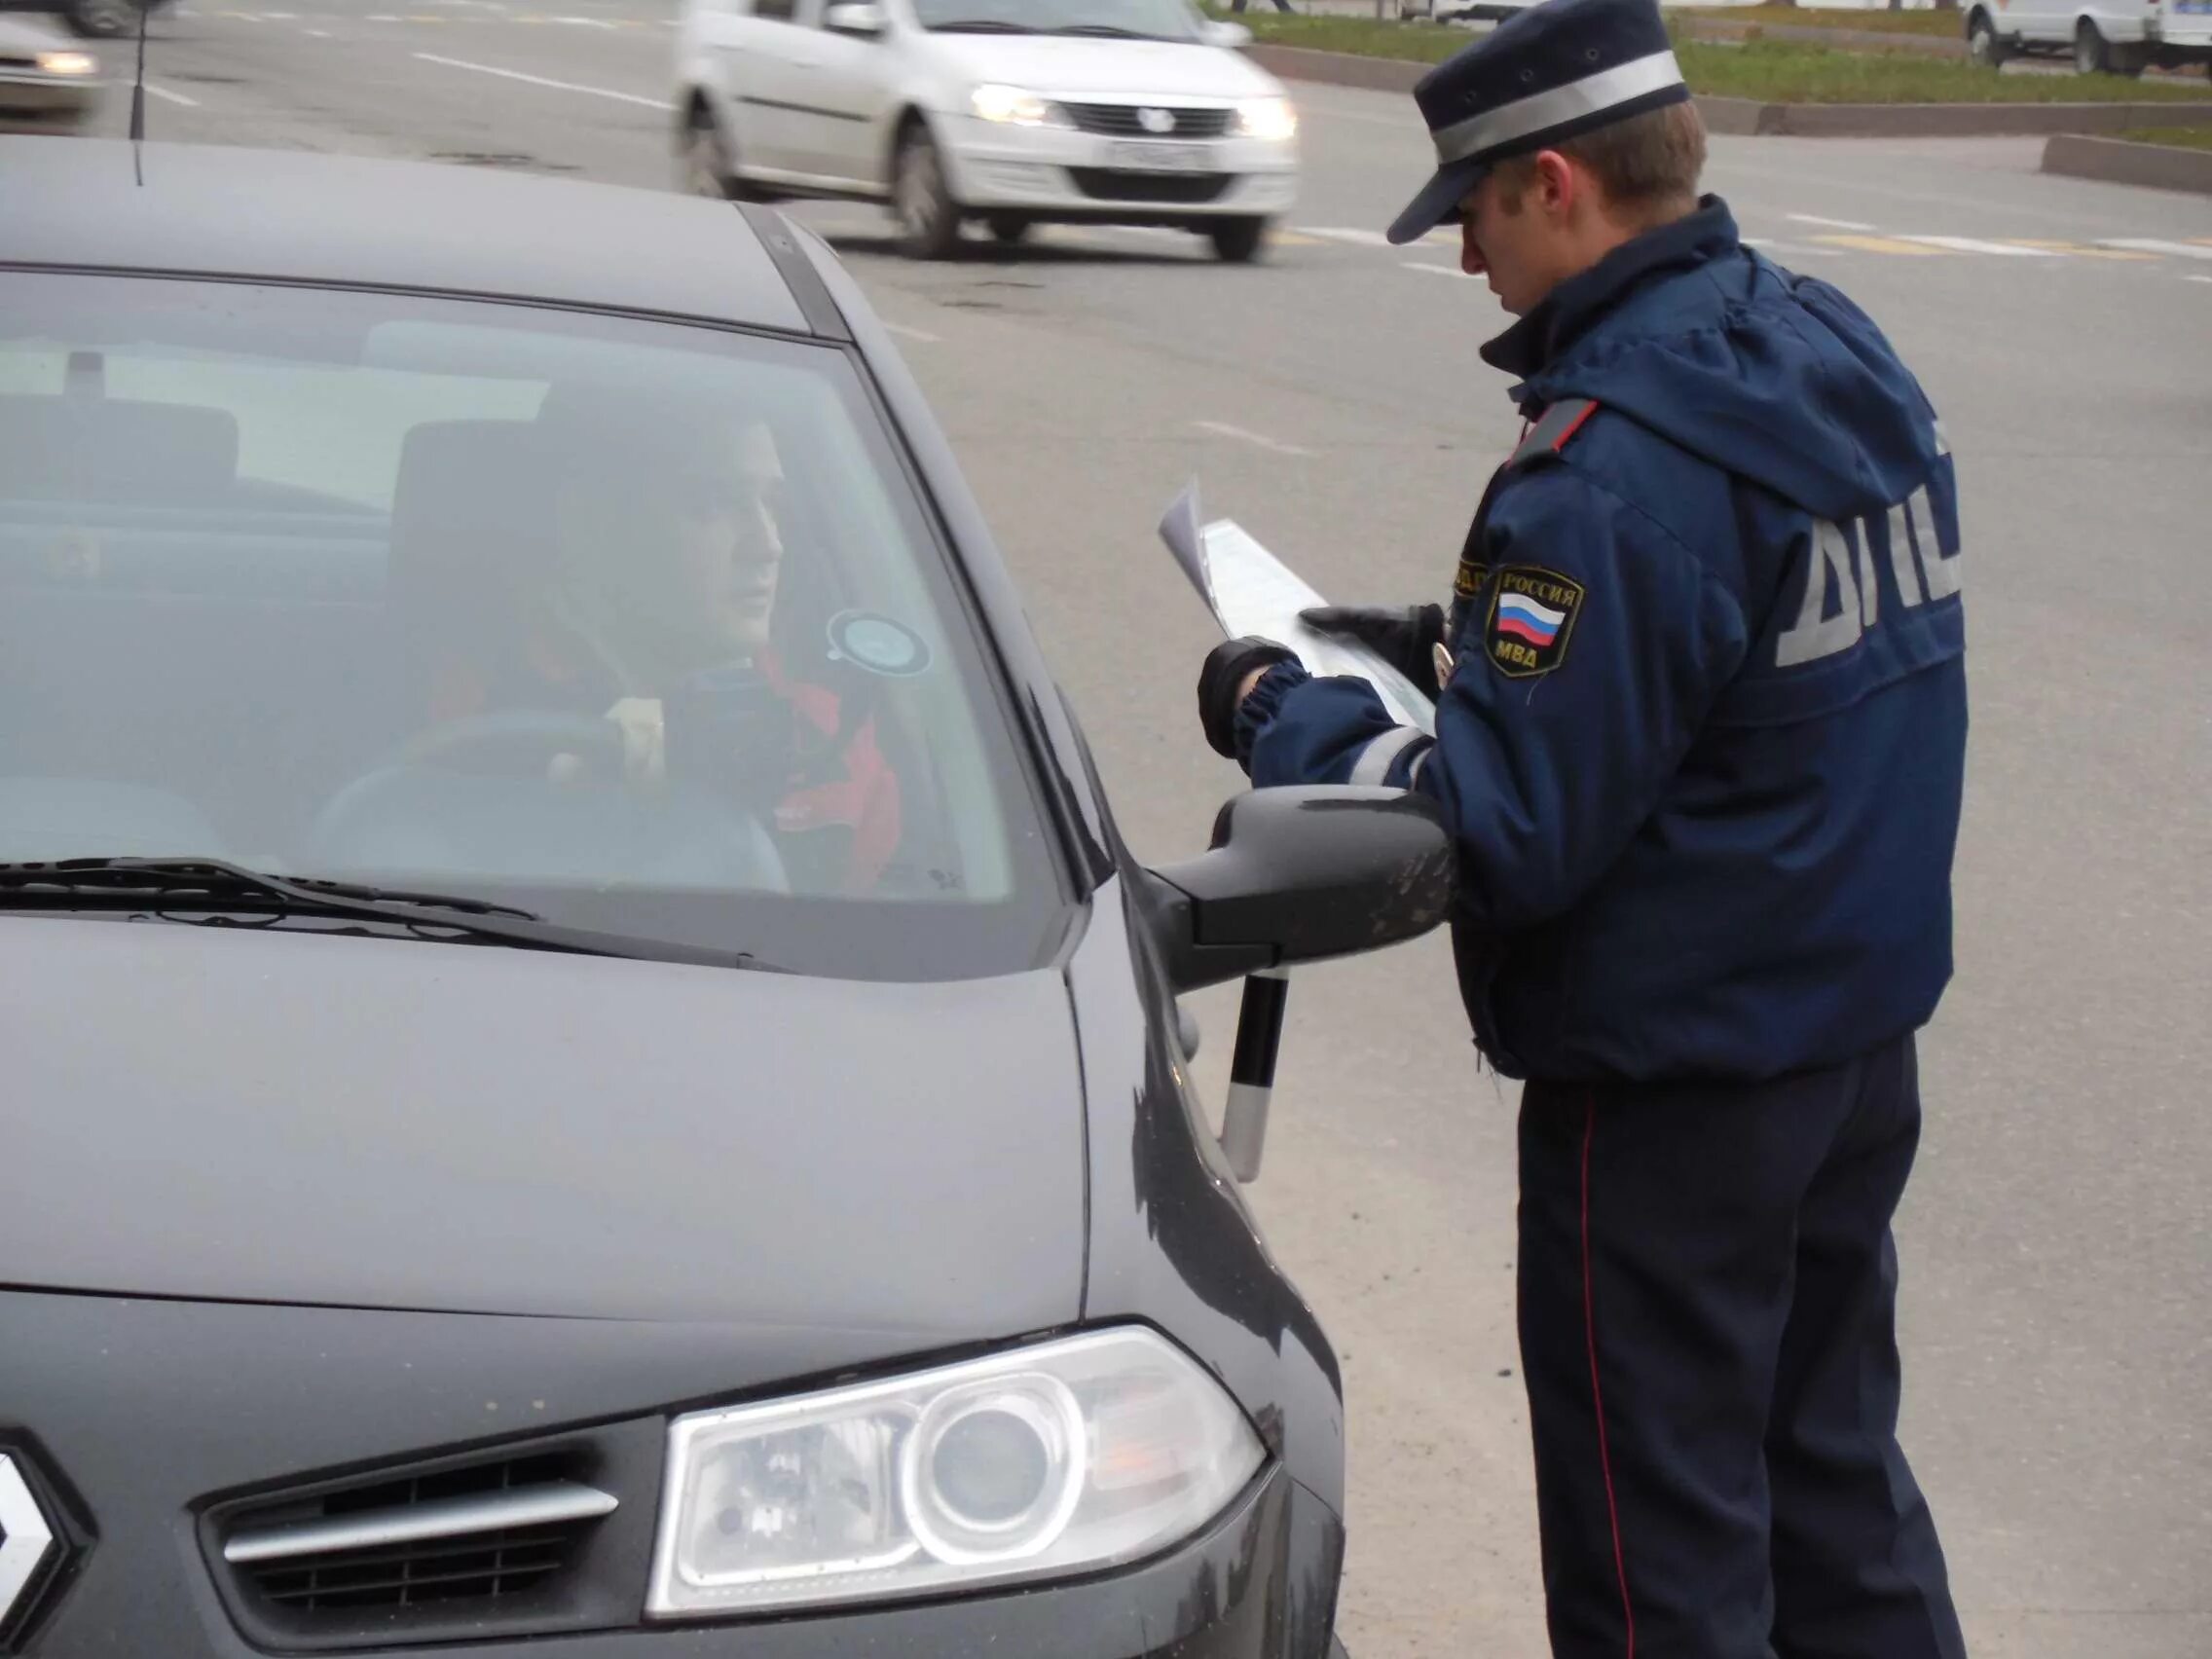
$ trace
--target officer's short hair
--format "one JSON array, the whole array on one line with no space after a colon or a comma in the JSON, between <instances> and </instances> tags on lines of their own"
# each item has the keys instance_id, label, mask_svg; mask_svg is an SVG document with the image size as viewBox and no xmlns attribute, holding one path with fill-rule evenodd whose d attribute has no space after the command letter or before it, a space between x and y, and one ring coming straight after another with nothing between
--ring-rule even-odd
<instances>
[{"instance_id":1,"label":"officer's short hair","mask_svg":"<svg viewBox=\"0 0 2212 1659\"><path fill-rule=\"evenodd\" d=\"M1597 179L1611 207L1628 219L1695 201L1707 154L1706 129L1694 103L1683 101L1661 106L1549 146L1588 170ZM1533 176L1533 158L1522 157L1499 163L1497 169L1508 203L1516 204Z\"/></svg>"}]
</instances>

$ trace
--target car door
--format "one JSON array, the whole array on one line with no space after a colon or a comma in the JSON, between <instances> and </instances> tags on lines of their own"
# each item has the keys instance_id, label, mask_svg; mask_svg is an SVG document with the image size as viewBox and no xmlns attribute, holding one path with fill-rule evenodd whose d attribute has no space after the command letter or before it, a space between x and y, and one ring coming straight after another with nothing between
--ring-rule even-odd
<instances>
[{"instance_id":1,"label":"car door","mask_svg":"<svg viewBox=\"0 0 2212 1659\"><path fill-rule=\"evenodd\" d=\"M805 168L819 177L871 192L885 187L887 170L883 127L897 82L903 33L885 5L871 8L882 27L873 32L830 27L830 14L837 0L799 0L798 24L807 35L808 86L807 108L794 116Z\"/></svg>"},{"instance_id":2,"label":"car door","mask_svg":"<svg viewBox=\"0 0 2212 1659\"><path fill-rule=\"evenodd\" d=\"M724 95L732 146L738 165L746 170L787 174L805 170L797 156L798 132L793 112L803 95L802 31L794 17L799 0L704 0L701 40L717 70L717 78Z\"/></svg>"}]
</instances>

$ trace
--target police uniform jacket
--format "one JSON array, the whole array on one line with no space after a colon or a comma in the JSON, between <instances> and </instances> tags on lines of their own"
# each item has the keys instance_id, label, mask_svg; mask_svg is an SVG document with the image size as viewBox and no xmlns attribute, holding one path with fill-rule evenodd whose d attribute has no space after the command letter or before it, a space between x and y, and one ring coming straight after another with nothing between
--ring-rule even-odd
<instances>
[{"instance_id":1,"label":"police uniform jacket","mask_svg":"<svg viewBox=\"0 0 2212 1659\"><path fill-rule=\"evenodd\" d=\"M1367 782L1414 788L1438 802L1460 845L1455 949L1479 1045L1501 1073L1551 1080L1761 1079L1845 1060L1928 1020L1952 971L1949 875L1960 807L1967 717L1954 469L1929 401L1874 324L1832 286L1783 271L1741 243L1726 205L1710 197L1692 216L1640 238L1566 284L1483 352L1510 374L1531 436L1491 485L1462 557L1434 739L1395 725L1364 682L1273 668L1242 706L1237 738L1255 785Z\"/></svg>"}]
</instances>

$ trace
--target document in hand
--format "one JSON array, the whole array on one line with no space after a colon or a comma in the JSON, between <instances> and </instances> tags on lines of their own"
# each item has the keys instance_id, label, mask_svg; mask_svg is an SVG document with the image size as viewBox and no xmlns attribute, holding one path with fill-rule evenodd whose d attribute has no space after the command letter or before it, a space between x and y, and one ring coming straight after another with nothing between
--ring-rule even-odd
<instances>
[{"instance_id":1,"label":"document in hand","mask_svg":"<svg viewBox=\"0 0 2212 1659\"><path fill-rule=\"evenodd\" d=\"M1348 675L1368 680L1393 719L1434 735L1434 699L1391 665L1362 645L1318 633L1299 618L1302 610L1329 603L1233 521L1202 522L1195 483L1172 502L1160 526L1160 535L1229 637L1259 636L1293 649L1309 672L1317 676Z\"/></svg>"}]
</instances>

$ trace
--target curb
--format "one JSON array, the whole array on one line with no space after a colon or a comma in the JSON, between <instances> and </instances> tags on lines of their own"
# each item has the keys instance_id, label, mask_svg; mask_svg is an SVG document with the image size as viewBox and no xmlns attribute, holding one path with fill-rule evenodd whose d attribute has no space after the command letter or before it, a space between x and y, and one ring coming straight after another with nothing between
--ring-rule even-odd
<instances>
[{"instance_id":1,"label":"curb","mask_svg":"<svg viewBox=\"0 0 2212 1659\"><path fill-rule=\"evenodd\" d=\"M1695 99L1711 132L1733 136L1773 135L1908 138L2039 135L2120 131L2147 126L2212 124L2212 100L2147 103L1897 104L1791 104L1702 95ZM1256 43L1242 49L1255 63L1283 79L1390 92L1410 92L1432 65L1422 62Z\"/></svg>"},{"instance_id":2,"label":"curb","mask_svg":"<svg viewBox=\"0 0 2212 1659\"><path fill-rule=\"evenodd\" d=\"M2040 167L2043 172L2119 183L2212 195L2212 152L2061 133L2047 140Z\"/></svg>"}]
</instances>

